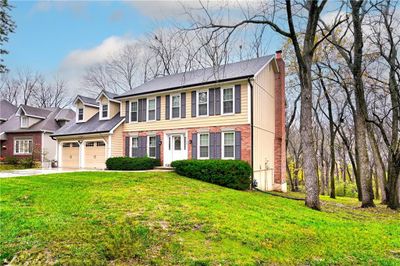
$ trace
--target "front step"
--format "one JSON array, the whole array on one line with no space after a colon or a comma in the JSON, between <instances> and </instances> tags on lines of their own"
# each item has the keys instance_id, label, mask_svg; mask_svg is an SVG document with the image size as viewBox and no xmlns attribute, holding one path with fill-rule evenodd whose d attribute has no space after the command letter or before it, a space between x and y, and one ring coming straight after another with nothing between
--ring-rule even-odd
<instances>
[{"instance_id":1,"label":"front step","mask_svg":"<svg viewBox=\"0 0 400 266\"><path fill-rule=\"evenodd\" d=\"M158 166L154 168L155 170L166 171L172 171L175 169L173 167L159 166Z\"/></svg>"}]
</instances>

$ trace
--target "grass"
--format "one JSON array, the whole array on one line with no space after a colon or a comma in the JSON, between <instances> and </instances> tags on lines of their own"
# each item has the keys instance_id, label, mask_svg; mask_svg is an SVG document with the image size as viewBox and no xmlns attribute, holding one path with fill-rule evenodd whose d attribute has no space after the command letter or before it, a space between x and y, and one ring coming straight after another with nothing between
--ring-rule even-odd
<instances>
[{"instance_id":1,"label":"grass","mask_svg":"<svg viewBox=\"0 0 400 266\"><path fill-rule=\"evenodd\" d=\"M334 201L324 198L322 213L304 207L303 202L282 198L259 192L241 192L181 177L173 173L149 172L145 173L76 172L63 174L0 179L0 259L15 264L24 263L34 265L48 264L93 265L113 264L118 265L144 264L175 265L260 265L264 264L283 265L352 265L356 264L377 265L400 265L400 214L381 206L375 209L360 209L354 199L340 198Z\"/></svg>"}]
</instances>

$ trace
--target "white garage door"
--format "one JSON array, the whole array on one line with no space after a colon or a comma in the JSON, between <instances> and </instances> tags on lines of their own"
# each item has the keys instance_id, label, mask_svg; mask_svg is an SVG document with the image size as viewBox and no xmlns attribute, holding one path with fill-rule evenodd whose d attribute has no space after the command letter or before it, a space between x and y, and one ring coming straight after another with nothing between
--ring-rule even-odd
<instances>
[{"instance_id":1,"label":"white garage door","mask_svg":"<svg viewBox=\"0 0 400 266\"><path fill-rule=\"evenodd\" d=\"M76 142L67 142L62 144L62 156L61 161L62 159L61 166L64 168L79 168L79 144Z\"/></svg>"},{"instance_id":2,"label":"white garage door","mask_svg":"<svg viewBox=\"0 0 400 266\"><path fill-rule=\"evenodd\" d=\"M85 168L105 169L106 168L105 163L106 158L105 155L106 150L105 147L105 142L103 141L89 141L85 143Z\"/></svg>"}]
</instances>

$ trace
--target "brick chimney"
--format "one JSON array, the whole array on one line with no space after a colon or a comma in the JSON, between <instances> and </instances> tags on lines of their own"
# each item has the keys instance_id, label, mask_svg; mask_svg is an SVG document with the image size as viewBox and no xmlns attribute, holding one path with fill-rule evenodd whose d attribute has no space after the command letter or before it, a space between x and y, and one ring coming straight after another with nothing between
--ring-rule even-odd
<instances>
[{"instance_id":1,"label":"brick chimney","mask_svg":"<svg viewBox=\"0 0 400 266\"><path fill-rule=\"evenodd\" d=\"M275 127L274 150L274 189L286 192L287 191L286 178L286 142L285 138L286 134L285 121L286 123L285 116L285 63L282 57L282 51L280 50L276 52L275 58L277 62L279 73L275 73Z\"/></svg>"}]
</instances>

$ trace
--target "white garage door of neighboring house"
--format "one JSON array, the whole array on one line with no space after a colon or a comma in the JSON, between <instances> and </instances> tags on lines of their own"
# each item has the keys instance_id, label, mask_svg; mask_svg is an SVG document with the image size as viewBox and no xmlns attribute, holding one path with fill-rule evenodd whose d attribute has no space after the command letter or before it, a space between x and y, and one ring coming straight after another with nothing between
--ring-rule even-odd
<instances>
[{"instance_id":1,"label":"white garage door of neighboring house","mask_svg":"<svg viewBox=\"0 0 400 266\"><path fill-rule=\"evenodd\" d=\"M85 164L85 168L105 169L106 167L105 163L106 157L105 155L106 151L105 142L103 141L89 141L84 144L85 145L84 149L85 159L84 157Z\"/></svg>"},{"instance_id":2,"label":"white garage door of neighboring house","mask_svg":"<svg viewBox=\"0 0 400 266\"><path fill-rule=\"evenodd\" d=\"M61 160L62 160L61 166L64 168L79 168L79 144L76 142L67 142L62 144L62 156Z\"/></svg>"}]
</instances>

